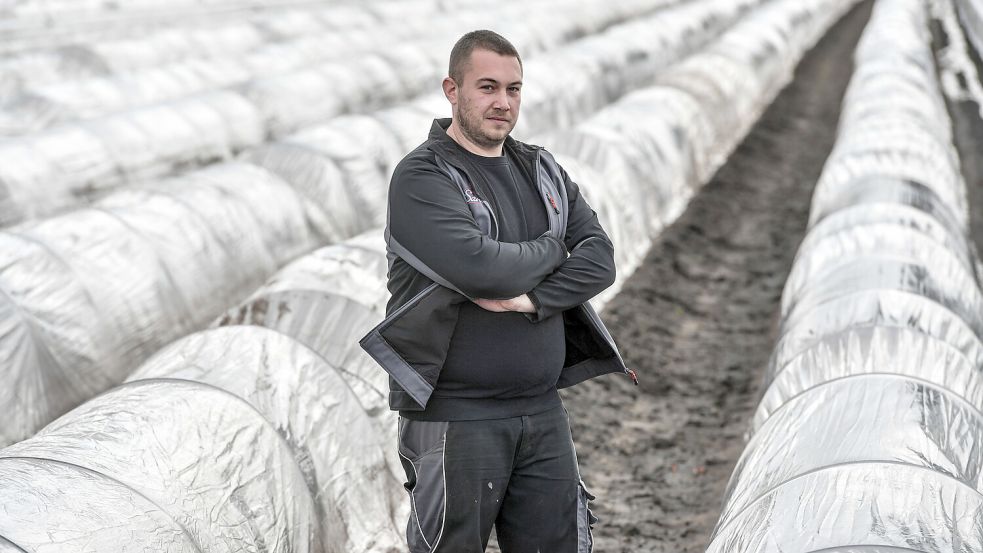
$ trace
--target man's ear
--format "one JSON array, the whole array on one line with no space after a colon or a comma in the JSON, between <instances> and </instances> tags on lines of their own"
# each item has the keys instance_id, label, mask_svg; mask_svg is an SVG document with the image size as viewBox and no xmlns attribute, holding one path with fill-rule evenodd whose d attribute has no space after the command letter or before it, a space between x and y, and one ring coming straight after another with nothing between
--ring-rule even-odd
<instances>
[{"instance_id":1,"label":"man's ear","mask_svg":"<svg viewBox=\"0 0 983 553\"><path fill-rule=\"evenodd\" d=\"M443 79L442 84L442 88L446 98L453 105L457 105L457 95L458 89L457 85L453 79L448 76Z\"/></svg>"}]
</instances>

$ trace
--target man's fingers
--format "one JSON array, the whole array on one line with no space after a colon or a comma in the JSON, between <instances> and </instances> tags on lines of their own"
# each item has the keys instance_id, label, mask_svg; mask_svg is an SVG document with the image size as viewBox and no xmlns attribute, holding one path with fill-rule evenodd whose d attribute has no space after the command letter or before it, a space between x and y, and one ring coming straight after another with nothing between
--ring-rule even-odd
<instances>
[{"instance_id":1,"label":"man's fingers","mask_svg":"<svg viewBox=\"0 0 983 553\"><path fill-rule=\"evenodd\" d=\"M504 305L508 310L523 313L535 313L535 308L527 294L522 294L522 295L512 299L503 301Z\"/></svg>"},{"instance_id":2,"label":"man's fingers","mask_svg":"<svg viewBox=\"0 0 983 553\"><path fill-rule=\"evenodd\" d=\"M504 312L509 310L503 306L501 300L495 300L479 299L481 298L473 300L478 306L486 310L494 312Z\"/></svg>"},{"instance_id":3,"label":"man's fingers","mask_svg":"<svg viewBox=\"0 0 983 553\"><path fill-rule=\"evenodd\" d=\"M535 308L526 294L524 294L518 297L504 300L473 299L474 303L486 310L494 312L513 312L535 313Z\"/></svg>"}]
</instances>

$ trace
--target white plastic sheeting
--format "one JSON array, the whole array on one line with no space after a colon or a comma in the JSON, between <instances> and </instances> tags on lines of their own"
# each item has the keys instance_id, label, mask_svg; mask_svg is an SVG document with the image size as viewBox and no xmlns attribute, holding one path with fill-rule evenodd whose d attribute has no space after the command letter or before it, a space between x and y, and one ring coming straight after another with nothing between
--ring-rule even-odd
<instances>
[{"instance_id":1,"label":"white plastic sheeting","mask_svg":"<svg viewBox=\"0 0 983 553\"><path fill-rule=\"evenodd\" d=\"M196 56L177 56L177 60L156 64L130 71L113 71L108 74L78 79L66 79L23 86L18 96L2 107L10 120L0 131L13 135L36 132L52 126L174 100L199 93L242 86L247 93L253 86L262 87L265 80L332 60L350 69L352 65L357 69L348 80L360 85L358 92L364 96L370 90L403 85L397 92L412 94L423 86L435 86L439 81L437 53L446 54L446 43L453 39L459 28L470 28L485 22L490 15L486 12L473 12L452 17L442 16L432 19L429 29L418 29L417 36L404 38L398 52L385 54L376 37L392 34L389 27L338 31L324 30L320 33L292 40L266 44L249 51L230 47L225 55L213 56L207 50ZM413 53L416 71L405 71L395 79L391 74ZM370 70L382 63L382 73ZM351 107L359 107L356 101L350 101Z\"/></svg>"},{"instance_id":2,"label":"white plastic sheeting","mask_svg":"<svg viewBox=\"0 0 983 553\"><path fill-rule=\"evenodd\" d=\"M285 551L343 553L400 552L405 512L395 456L395 417L385 406L385 377L371 361L357 360L357 332L377 314L343 297L344 289L324 292L332 274L354 276L353 266L370 279L355 284L354 290L385 272L385 255L375 235L324 249L291 265L243 305L237 317L256 326L226 326L187 336L158 352L131 375L127 383L70 412L35 436L0 452L0 536L18 546L37 551L100 551L107 547L122 551ZM316 312L316 321L286 309L294 307ZM292 333L318 347L319 352L301 343ZM71 488L71 502L61 492ZM82 517L70 512L82 507ZM58 520L56 535L49 528ZM38 509L48 514L39 520Z\"/></svg>"},{"instance_id":3,"label":"white plastic sheeting","mask_svg":"<svg viewBox=\"0 0 983 553\"><path fill-rule=\"evenodd\" d=\"M763 1L759 0L706 0L676 5L643 18L637 18L525 62L522 113L514 133L518 136L553 129L570 127L582 121L585 116L616 100L628 92L651 84L664 68L698 51L717 37L743 15Z\"/></svg>"},{"instance_id":4,"label":"white plastic sheeting","mask_svg":"<svg viewBox=\"0 0 983 553\"><path fill-rule=\"evenodd\" d=\"M21 127L4 129L8 135L18 135L36 132L61 124L90 119L103 115L171 101L202 92L222 89L245 82L253 76L247 60L237 56L232 58L210 59L192 59L134 72L117 75L76 80L67 80L35 87L27 91L16 100L5 106L5 111L16 113L15 123Z\"/></svg>"},{"instance_id":5,"label":"white plastic sheeting","mask_svg":"<svg viewBox=\"0 0 983 553\"><path fill-rule=\"evenodd\" d=\"M297 10L304 11L318 3L323 10L323 3L316 0L287 0L283 2L257 0L246 2L167 2L143 3L139 1L115 2L115 9L96 9L92 4L70 0L57 9L50 9L52 5L44 1L17 0L25 9L11 9L11 1L0 7L0 53L16 55L62 47L71 48L134 38L145 37L175 29L201 29L220 28L236 22L257 22L277 14Z\"/></svg>"},{"instance_id":6,"label":"white plastic sheeting","mask_svg":"<svg viewBox=\"0 0 983 553\"><path fill-rule=\"evenodd\" d=\"M220 324L251 324L268 327L298 340L324 356L343 373L369 415L375 414L376 426L384 436L394 437L396 429L386 404L386 375L353 344L382 318L386 299L386 263L380 228L345 243L324 248L285 267L239 307L231 310L220 320ZM644 212L643 202L636 201L639 190L646 186L655 187L664 174L638 171L636 181L617 177L630 171L630 159L601 165L598 169L569 156L559 156L559 161L575 177L601 217L612 219L606 223L615 241L621 267L628 244L639 242L639 237L654 234L646 226L653 214ZM363 159L376 159L379 166L396 159L387 155L389 141L411 148L414 128L425 129L429 119L425 111L412 107L376 113L376 118L361 117L348 120L348 140L354 142ZM301 152L312 150L319 139L336 136L330 124L293 137L293 150L280 151L281 163L276 156L265 154L255 161L271 166L287 179L311 188L332 172L323 170L339 156L321 155L296 164ZM791 0L779 7L760 10L776 21L799 21L800 44L773 51L791 66L831 22L849 6L849 2L816 4L803 11L793 9ZM764 76L777 82L758 85L759 95L777 93L790 71L788 67L784 73ZM692 166L679 163L666 168L664 172L684 171L686 180L694 178ZM406 127L382 133L387 124ZM635 113L627 110L620 119L629 120ZM772 98L762 96L755 100L765 105ZM767 9L782 10L783 20ZM593 302L601 306L609 296L603 296ZM696 110L702 97L691 101ZM752 25L736 27L747 33ZM617 224L625 219L636 226ZM751 74L755 69L749 65L745 70ZM638 158L652 150L642 150ZM726 34L721 40L728 45ZM372 165L363 160L360 165Z\"/></svg>"},{"instance_id":7,"label":"white plastic sheeting","mask_svg":"<svg viewBox=\"0 0 983 553\"><path fill-rule=\"evenodd\" d=\"M322 45L335 44L337 48L353 42L363 45L367 42L356 37L370 37L365 28L380 25L380 20L365 7L336 5L326 7L310 6L262 11L246 21L223 20L212 25L173 25L123 37L70 44L57 49L31 51L0 59L0 103L6 104L25 92L55 83L122 74L197 59L218 59L246 55L271 62L271 56L259 56L259 51L284 52L276 44L320 37ZM428 14L424 7L417 6L419 17ZM399 31L387 26L387 31ZM408 34L398 38L410 38Z\"/></svg>"},{"instance_id":8,"label":"white plastic sheeting","mask_svg":"<svg viewBox=\"0 0 983 553\"><path fill-rule=\"evenodd\" d=\"M367 116L352 115L336 118L325 124L296 133L270 145L257 148L242 157L272 171L311 196L319 199L319 204L331 206L329 220L322 222L327 236L335 235L340 240L385 223L384 207L391 173L406 151L398 138L380 120Z\"/></svg>"},{"instance_id":9,"label":"white plastic sheeting","mask_svg":"<svg viewBox=\"0 0 983 553\"><path fill-rule=\"evenodd\" d=\"M133 28L123 37L78 42L50 51L51 43L39 45L42 49L16 54L0 60L0 103L6 103L28 90L52 83L107 76L197 59L216 59L247 55L252 65L268 64L267 73L282 67L282 58L293 58L300 54L306 56L307 61L378 49L389 44L416 41L425 36L441 36L467 28L479 27L489 17L487 5L478 4L464 11L449 2L421 1L375 2L358 4L304 5L252 11L244 21L222 19L213 24L170 22L168 27L148 29ZM604 25L604 17L599 17L583 26L586 33L598 31L590 25ZM562 36L563 29L541 29L547 37ZM640 0L639 5L659 6L668 0ZM541 10L547 1L539 0L532 5ZM378 42L379 35L387 38L385 45Z\"/></svg>"},{"instance_id":10,"label":"white plastic sheeting","mask_svg":"<svg viewBox=\"0 0 983 553\"><path fill-rule=\"evenodd\" d=\"M261 116L249 102L232 93L216 92L173 103L152 107L58 128L28 137L0 142L0 225L5 226L27 219L56 212L98 195L100 191L127 182L133 182L161 175L182 167L199 165L228 158L234 153L261 142L264 134Z\"/></svg>"},{"instance_id":11,"label":"white plastic sheeting","mask_svg":"<svg viewBox=\"0 0 983 553\"><path fill-rule=\"evenodd\" d=\"M755 1L708 0L661 10L650 16L612 27L597 36L579 40L526 62L527 80L523 90L547 90L530 104L527 98L520 118L526 132L562 127L571 122L574 113L590 113L630 89L652 79L659 68L703 45L746 12ZM350 213L354 221L374 220L379 225L384 223L385 191L392 171L402 155L422 142L433 117L448 109L446 100L436 92L411 103L379 111L366 116L345 116L294 134L270 145L259 147L244 155L245 159L263 166L298 187L333 204L358 204ZM649 232L630 232L643 229L648 213L640 213L633 219L637 224L618 229L625 236L624 247L635 259L647 246L647 242L632 239ZM338 213L323 225L351 229L348 215ZM559 67L567 68L563 81L567 86L555 87L548 76L556 76ZM339 169L345 174L344 181L359 183L356 187L340 188L335 185ZM631 193L633 184L622 178L618 183L626 199ZM625 83L623 88L600 91L606 81ZM372 196L360 202L352 194L370 192ZM610 187L609 182L598 181L598 186Z\"/></svg>"},{"instance_id":12,"label":"white plastic sheeting","mask_svg":"<svg viewBox=\"0 0 983 553\"><path fill-rule=\"evenodd\" d=\"M358 345L358 341L383 318L388 294L386 290L387 260L381 231L374 230L344 242L324 247L286 266L240 305L231 309L217 321L217 325L255 325L272 329L294 339L315 351L341 374L355 395L362 409L374 426L374 435L382 436L379 441L366 441L366 445L379 445L394 478L404 478L396 450L397 430L395 415L388 407L388 376Z\"/></svg>"},{"instance_id":13,"label":"white plastic sheeting","mask_svg":"<svg viewBox=\"0 0 983 553\"><path fill-rule=\"evenodd\" d=\"M855 56L857 66L843 106L838 139L814 192L809 231L799 250L783 294L781 336L769 363L766 389L752 421L751 438L735 470L708 552L849 551L983 551L983 374L983 302L976 253L967 237L965 188L950 135L949 120L936 77L925 3L921 0L878 2Z\"/></svg>"},{"instance_id":14,"label":"white plastic sheeting","mask_svg":"<svg viewBox=\"0 0 983 553\"><path fill-rule=\"evenodd\" d=\"M0 457L0 552L7 553L95 553L103 551L182 553L198 553L202 551L195 542L170 515L150 499L115 479L87 468L53 459L19 458ZM39 513L44 513L44 519L73 522L70 527L38 529Z\"/></svg>"},{"instance_id":15,"label":"white plastic sheeting","mask_svg":"<svg viewBox=\"0 0 983 553\"><path fill-rule=\"evenodd\" d=\"M71 479L94 493L83 499L72 498L73 506L80 500L94 507L87 515L56 520L20 508L0 509L0 535L23 547L33 542L52 551L96 551L95 545L119 536L129 517L93 520L96 513L126 512L146 529L153 522L161 525L138 537L112 544L112 551L142 551L131 546L157 540L172 551L235 552L291 551L312 553L324 551L314 503L303 472L295 461L293 449L269 420L249 402L223 389L193 381L150 379L122 385L80 406L28 440L0 450L0 486L8 486L7 472L38 472L59 465L75 470ZM0 502L12 505L47 504L43 484L16 495L3 493ZM75 540L60 544L50 530ZM62 494L76 496L75 486L66 486Z\"/></svg>"},{"instance_id":16,"label":"white plastic sheeting","mask_svg":"<svg viewBox=\"0 0 983 553\"><path fill-rule=\"evenodd\" d=\"M221 321L225 323L247 323L272 329L233 327L212 330L184 339L154 357L129 382L66 415L37 436L0 453L0 474L47 470L52 466L81 468L64 478L88 479L89 501L113 503L135 512L133 532L151 532L122 541L125 547L151 543L155 550L184 551L189 543L198 550L260 551L273 542L290 551L331 550L339 525L332 525L328 512L348 517L367 512L376 524L386 501L379 495L376 508L354 499L334 466L331 455L342 452L376 459L372 443L353 444L352 437L367 436L364 424L385 425L388 411L377 409L382 372L365 373L343 349L333 347L345 332L354 333L361 321L344 330L340 316L333 332L307 324L316 316L320 324L334 313L369 323L380 318L385 266L376 231L368 236L296 261ZM51 537L20 509L0 510L0 534L11 543L49 546ZM318 128L292 143L320 150L340 173L344 152L335 153L336 142ZM0 494L0 505L44 505L49 496L13 485L15 478L0 479L0 486L10 485L11 495ZM388 532L362 520L351 525L342 543L380 543ZM119 538L119 526L85 519L77 533L91 531L103 544ZM417 112L392 111L377 115L378 121L400 124L414 120ZM597 191L612 173L587 167L597 178L584 177L585 188ZM377 124L353 117L352 133L368 133ZM336 430L325 422L335 416L362 432ZM409 133L387 127L394 142L405 144ZM360 149L385 161L386 146L375 150ZM299 199L293 216L302 221L304 205ZM819 34L821 25L812 21L799 23ZM307 389L307 376L325 378ZM352 480L369 476L353 467ZM16 494L36 494L20 503ZM226 479L222 485L213 481L218 473ZM284 505L282 498L289 495L295 502ZM326 406L341 405L336 415ZM388 471L376 470L371 473L380 478ZM294 364L305 368L296 375Z\"/></svg>"},{"instance_id":17,"label":"white plastic sheeting","mask_svg":"<svg viewBox=\"0 0 983 553\"><path fill-rule=\"evenodd\" d=\"M305 218L305 201L294 189L263 169L241 163L213 167L172 181L118 192L98 202L94 207L8 229L0 234L0 324L5 330L0 336L0 369L7 384L0 389L0 402L6 415L0 431L0 444L23 439L72 406L121 381L143 359L173 339L200 328L271 275L281 265L318 244Z\"/></svg>"},{"instance_id":18,"label":"white plastic sheeting","mask_svg":"<svg viewBox=\"0 0 983 553\"><path fill-rule=\"evenodd\" d=\"M295 72L256 80L243 87L243 94L253 102L264 115L273 134L281 135L339 114L345 111L377 109L413 94L422 94L425 90L439 87L440 79L446 72L446 55L458 34L481 21L458 15L463 20L448 28L449 34L444 37L431 35L428 29L424 34L435 37L432 41L420 43L421 53L414 58L419 62L412 65L400 64L400 56L383 57L381 53L350 61L332 61ZM650 10L666 1L617 0L603 5L574 5L568 2L534 4L521 13L495 13L496 30L504 34L526 58L569 40L586 26L611 25Z\"/></svg>"},{"instance_id":19,"label":"white plastic sheeting","mask_svg":"<svg viewBox=\"0 0 983 553\"><path fill-rule=\"evenodd\" d=\"M243 22L235 22L203 28L176 28L153 31L137 38L128 38L63 47L56 50L30 52L0 60L0 103L8 104L27 91L37 91L48 85L92 79L196 59L200 60L226 57L256 49L268 39L256 25Z\"/></svg>"},{"instance_id":20,"label":"white plastic sheeting","mask_svg":"<svg viewBox=\"0 0 983 553\"><path fill-rule=\"evenodd\" d=\"M382 319L388 297L386 286L387 261L381 231L374 230L341 243L322 248L287 265L240 305L231 309L215 323L220 325L249 324L271 328L295 339L314 350L342 373L368 415L377 422L378 427L395 438L394 420L388 408L388 378L357 344L358 340Z\"/></svg>"},{"instance_id":21,"label":"white plastic sheeting","mask_svg":"<svg viewBox=\"0 0 983 553\"><path fill-rule=\"evenodd\" d=\"M181 382L171 395L179 394L187 381L216 387L246 401L258 411L286 442L314 500L317 521L325 551L351 553L398 551L402 536L394 520L402 495L398 481L388 466L384 451L390 449L395 436L379 432L349 385L350 379L341 369L287 334L255 326L228 326L191 335L166 348L149 360L130 377L129 382L168 380ZM196 462L204 466L210 459L204 456ZM280 468L269 475L271 479L282 472ZM336 334L334 345L343 346Z\"/></svg>"},{"instance_id":22,"label":"white plastic sheeting","mask_svg":"<svg viewBox=\"0 0 983 553\"><path fill-rule=\"evenodd\" d=\"M331 62L296 72L253 80L240 91L207 92L176 101L55 127L43 132L0 141L0 226L55 212L88 197L93 189L104 189L220 159L262 142L266 135L282 135L343 112L378 107L401 96L421 91L424 80L437 88L440 72L445 70L447 43L438 57L434 50L410 48L393 56L365 55L353 60ZM511 31L532 31L550 23L552 41L539 40L540 47L571 38L576 30L604 24L610 25L663 4L666 0L622 0L585 10L538 11L510 23ZM530 44L515 44L528 55L538 51L530 37ZM426 61L422 66L412 60Z\"/></svg>"},{"instance_id":23,"label":"white plastic sheeting","mask_svg":"<svg viewBox=\"0 0 983 553\"><path fill-rule=\"evenodd\" d=\"M141 359L161 345L200 326L200 317L214 317L216 305L228 304L254 278L262 278L282 262L320 241L337 240L382 223L386 179L404 147L403 132L391 136L380 122L405 123L399 114L389 113L378 118L346 117L288 138L281 145L297 144L321 157L317 186L280 190L284 199L250 196L249 207L225 201L229 213L210 212L202 216L191 212L207 210L217 190L206 186L199 191L177 190L172 198L165 183L110 195L95 208L17 228L3 237L12 243L5 268L4 303L10 329L3 350L17 384L7 389L10 397L3 404L16 407L18 421L6 428L2 441L11 441L27 435L55 415L122 378ZM277 205L289 203L289 211L270 210L269 217L289 217L291 224L260 230L279 237L254 250L247 239L234 243L230 238L251 225L248 210ZM64 173L83 179L87 166L84 153L65 156ZM241 166L242 179L268 180L272 188L283 184L266 172ZM188 227L188 235L176 233L187 245L171 245L166 239L175 226ZM124 211L139 222L120 222L106 210ZM192 255L205 249L222 252L224 247L233 251L232 255ZM117 265L124 267L107 284L100 280ZM221 282L229 267L235 267L236 282ZM24 233L40 233L33 242L25 242ZM61 141L77 149L79 141L66 138ZM49 245L49 233L57 237L56 248ZM257 251L276 251L276 255L257 255ZM62 229L65 237L50 229Z\"/></svg>"},{"instance_id":24,"label":"white plastic sheeting","mask_svg":"<svg viewBox=\"0 0 983 553\"><path fill-rule=\"evenodd\" d=\"M614 297L625 277L633 272L649 247L650 239L681 213L693 192L706 182L736 146L781 88L791 80L795 64L828 27L854 3L850 1L774 1L752 11L705 49L662 71L654 86L633 92L569 130L554 131L532 139L546 146L583 186L585 195L615 243L619 275L616 283L598 298L602 302Z\"/></svg>"}]
</instances>

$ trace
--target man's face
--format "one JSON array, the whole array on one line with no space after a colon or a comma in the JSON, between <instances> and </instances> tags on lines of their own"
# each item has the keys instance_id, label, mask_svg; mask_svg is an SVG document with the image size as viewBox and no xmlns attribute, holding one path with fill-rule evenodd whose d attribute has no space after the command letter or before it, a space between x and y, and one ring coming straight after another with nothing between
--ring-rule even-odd
<instances>
[{"instance_id":1,"label":"man's face","mask_svg":"<svg viewBox=\"0 0 983 553\"><path fill-rule=\"evenodd\" d=\"M475 49L471 55L470 62L465 68L461 83L457 83L456 93L449 96L453 106L453 118L462 132L470 141L483 148L492 148L500 145L515 126L519 114L522 71L518 59L511 56L504 56L484 49Z\"/></svg>"}]
</instances>

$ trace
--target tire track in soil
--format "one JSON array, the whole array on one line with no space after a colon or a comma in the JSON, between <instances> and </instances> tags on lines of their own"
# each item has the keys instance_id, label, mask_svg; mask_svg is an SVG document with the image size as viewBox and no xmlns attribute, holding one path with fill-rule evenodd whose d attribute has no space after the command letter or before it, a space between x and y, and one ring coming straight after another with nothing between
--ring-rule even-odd
<instances>
[{"instance_id":1,"label":"tire track in soil","mask_svg":"<svg viewBox=\"0 0 983 553\"><path fill-rule=\"evenodd\" d=\"M637 369L642 384L637 389L625 378L609 375L563 391L571 417L584 479L598 498L591 506L602 521L594 528L595 552L703 552L716 522L727 481L744 446L743 432L759 397L763 372L776 337L780 296L792 260L805 231L812 191L834 142L841 101L853 69L852 54L870 13L873 0L866 0L849 11L800 62L793 82L783 90L724 166L693 199L682 216L659 236L642 264L603 314L630 367Z\"/></svg>"}]
</instances>

